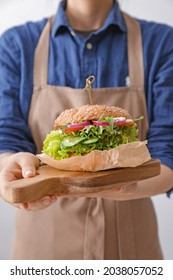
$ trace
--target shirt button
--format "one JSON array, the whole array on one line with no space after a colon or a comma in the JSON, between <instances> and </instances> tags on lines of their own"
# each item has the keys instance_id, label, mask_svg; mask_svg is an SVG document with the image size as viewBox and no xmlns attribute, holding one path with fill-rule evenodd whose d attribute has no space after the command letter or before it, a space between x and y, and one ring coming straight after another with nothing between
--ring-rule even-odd
<instances>
[{"instance_id":1,"label":"shirt button","mask_svg":"<svg viewBox=\"0 0 173 280\"><path fill-rule=\"evenodd\" d=\"M87 43L86 46L87 49L90 50L94 47L93 46L92 43Z\"/></svg>"},{"instance_id":2,"label":"shirt button","mask_svg":"<svg viewBox=\"0 0 173 280\"><path fill-rule=\"evenodd\" d=\"M71 32L70 32L73 37L76 35L74 31L72 29Z\"/></svg>"}]
</instances>

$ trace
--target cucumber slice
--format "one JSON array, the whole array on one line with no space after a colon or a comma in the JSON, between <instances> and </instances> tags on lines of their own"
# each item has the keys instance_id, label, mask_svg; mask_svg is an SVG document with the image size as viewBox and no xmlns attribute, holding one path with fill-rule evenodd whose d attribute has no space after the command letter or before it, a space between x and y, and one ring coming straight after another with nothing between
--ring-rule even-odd
<instances>
[{"instance_id":1,"label":"cucumber slice","mask_svg":"<svg viewBox=\"0 0 173 280\"><path fill-rule=\"evenodd\" d=\"M85 145L96 143L98 140L98 138L91 138L91 139L84 141L83 144L87 144Z\"/></svg>"},{"instance_id":2,"label":"cucumber slice","mask_svg":"<svg viewBox=\"0 0 173 280\"><path fill-rule=\"evenodd\" d=\"M61 147L64 148L69 148L74 146L84 141L85 139L86 141L86 137L67 137L65 138L64 138L61 144Z\"/></svg>"}]
</instances>

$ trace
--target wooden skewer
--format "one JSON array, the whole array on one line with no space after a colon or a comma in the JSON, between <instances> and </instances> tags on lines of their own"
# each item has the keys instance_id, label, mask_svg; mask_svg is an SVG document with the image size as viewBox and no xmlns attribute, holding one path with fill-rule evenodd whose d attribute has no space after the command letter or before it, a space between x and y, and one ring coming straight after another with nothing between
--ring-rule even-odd
<instances>
[{"instance_id":1,"label":"wooden skewer","mask_svg":"<svg viewBox=\"0 0 173 280\"><path fill-rule=\"evenodd\" d=\"M93 104L92 99L92 95L91 86L94 82L95 81L95 77L93 76L89 76L86 80L86 84L84 89L81 91L83 92L87 91L88 92L90 105L92 105Z\"/></svg>"}]
</instances>

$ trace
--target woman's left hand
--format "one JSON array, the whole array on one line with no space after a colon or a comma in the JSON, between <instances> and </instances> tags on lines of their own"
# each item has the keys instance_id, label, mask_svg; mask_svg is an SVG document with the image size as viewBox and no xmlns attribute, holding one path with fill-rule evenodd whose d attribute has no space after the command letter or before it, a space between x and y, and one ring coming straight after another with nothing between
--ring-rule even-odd
<instances>
[{"instance_id":1,"label":"woman's left hand","mask_svg":"<svg viewBox=\"0 0 173 280\"><path fill-rule=\"evenodd\" d=\"M89 198L93 197L98 198L98 197L106 199L117 200L126 200L133 199L135 193L137 189L137 183L135 182L131 182L130 184L128 183L124 183L115 187L116 186L111 186L111 190L109 185L109 190L102 189L101 191L93 192L92 193L88 192L83 192L83 190L82 189L82 193L66 194L61 194L57 195L57 197L70 198L91 197Z\"/></svg>"},{"instance_id":2,"label":"woman's left hand","mask_svg":"<svg viewBox=\"0 0 173 280\"><path fill-rule=\"evenodd\" d=\"M98 197L106 199L123 201L128 200L139 199L154 196L163 193L165 193L172 188L173 188L173 171L165 165L161 165L161 171L160 175L151 178L136 182L131 182L119 185L114 188L107 190L103 190L99 192L91 193L81 193L76 194L60 195L62 197L72 198L85 197Z\"/></svg>"}]
</instances>

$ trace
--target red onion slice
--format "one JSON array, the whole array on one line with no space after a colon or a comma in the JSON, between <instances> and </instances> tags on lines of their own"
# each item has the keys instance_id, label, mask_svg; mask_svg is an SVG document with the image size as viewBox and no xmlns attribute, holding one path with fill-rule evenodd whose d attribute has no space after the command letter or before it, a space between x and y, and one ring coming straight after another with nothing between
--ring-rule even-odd
<instances>
[{"instance_id":1,"label":"red onion slice","mask_svg":"<svg viewBox=\"0 0 173 280\"><path fill-rule=\"evenodd\" d=\"M92 120L92 124L96 126L109 126L109 122L93 121Z\"/></svg>"},{"instance_id":2,"label":"red onion slice","mask_svg":"<svg viewBox=\"0 0 173 280\"><path fill-rule=\"evenodd\" d=\"M73 123L68 125L67 127L71 128L74 127L86 126L90 125L90 122L88 121L83 121L85 122L77 123Z\"/></svg>"}]
</instances>

